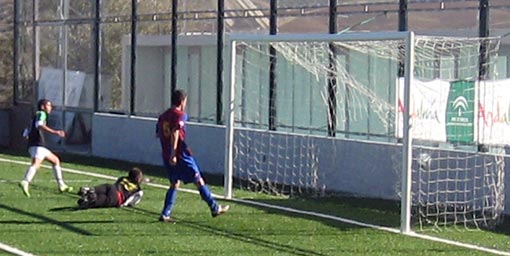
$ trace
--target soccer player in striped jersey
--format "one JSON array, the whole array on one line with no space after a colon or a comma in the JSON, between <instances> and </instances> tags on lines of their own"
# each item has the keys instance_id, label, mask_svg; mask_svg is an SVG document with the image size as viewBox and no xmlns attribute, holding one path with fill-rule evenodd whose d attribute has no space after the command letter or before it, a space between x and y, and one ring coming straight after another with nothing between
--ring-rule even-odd
<instances>
[{"instance_id":1,"label":"soccer player in striped jersey","mask_svg":"<svg viewBox=\"0 0 510 256\"><path fill-rule=\"evenodd\" d=\"M171 215L172 209L176 201L177 191L182 181L185 184L193 182L197 188L203 201L207 203L210 209L213 218L229 210L229 205L223 206L218 204L212 196L210 191L203 178L200 170L185 141L186 135L186 127L187 115L185 111L187 100L187 96L185 92L181 90L175 90L172 95L172 106L159 116L156 128L156 133L160 140L163 162L171 185L167 191L163 208L159 220L165 222L173 222Z\"/></svg>"},{"instance_id":2,"label":"soccer player in striped jersey","mask_svg":"<svg viewBox=\"0 0 510 256\"><path fill-rule=\"evenodd\" d=\"M63 179L61 168L61 162L58 156L46 148L44 133L48 133L56 135L60 137L65 137L65 132L62 130L55 130L47 126L48 115L52 112L53 107L51 102L45 98L38 101L38 110L33 117L28 137L28 150L31 157L31 164L26 171L24 178L19 184L24 194L28 197L30 197L29 189L29 185L42 163L45 159L51 162L54 175L60 192L71 192L73 188L66 185Z\"/></svg>"}]
</instances>

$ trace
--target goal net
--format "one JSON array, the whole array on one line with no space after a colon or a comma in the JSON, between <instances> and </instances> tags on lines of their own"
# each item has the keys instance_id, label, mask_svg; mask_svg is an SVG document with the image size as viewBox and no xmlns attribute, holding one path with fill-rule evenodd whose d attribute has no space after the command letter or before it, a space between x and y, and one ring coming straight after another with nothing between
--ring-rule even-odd
<instances>
[{"instance_id":1,"label":"goal net","mask_svg":"<svg viewBox=\"0 0 510 256\"><path fill-rule=\"evenodd\" d=\"M502 146L496 148L494 141L507 130L499 127L496 132L486 124L482 130L478 116L480 104L492 102L485 90L493 90L492 82L499 44L497 39L462 38L417 36L409 32L390 33L351 33L332 35L231 36L232 44L231 78L227 114L225 197L235 196L232 188L286 196L302 195L317 196L337 194L397 200L401 201L403 231L409 230L409 225L441 227L445 225L492 226L500 219L504 204L503 181L507 158ZM486 153L479 150L483 142Z\"/></svg>"}]
</instances>

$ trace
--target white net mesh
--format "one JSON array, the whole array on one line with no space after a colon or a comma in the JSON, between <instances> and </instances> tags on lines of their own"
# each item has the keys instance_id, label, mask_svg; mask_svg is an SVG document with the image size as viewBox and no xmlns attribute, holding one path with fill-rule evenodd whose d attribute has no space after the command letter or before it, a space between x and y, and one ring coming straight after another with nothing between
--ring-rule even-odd
<instances>
[{"instance_id":1,"label":"white net mesh","mask_svg":"<svg viewBox=\"0 0 510 256\"><path fill-rule=\"evenodd\" d=\"M235 165L236 174L235 177L238 178L241 187L254 191L280 195L311 194L316 193L319 180L317 166L317 148L308 140L304 137L290 136L268 132L261 133L248 130L242 130L237 132L235 143L237 151Z\"/></svg>"},{"instance_id":2,"label":"white net mesh","mask_svg":"<svg viewBox=\"0 0 510 256\"><path fill-rule=\"evenodd\" d=\"M239 187L275 194L292 195L296 194L323 195L326 191L376 197L384 193L361 187L371 183L367 181L374 177L373 184L377 184L377 175L392 175L376 173L372 178L366 168L374 164L382 172L397 173L393 184L387 184L396 188L393 195L400 195L401 148L394 153L383 148L372 152L381 155L367 158L365 162L347 164L337 160L350 151L338 141L343 138L394 143L402 138L402 113L408 108L411 115L413 140L412 188L413 220L422 227L455 224L491 226L499 220L503 207L503 180L506 158L504 154L479 153L474 150L478 136L477 126L467 130L458 129L448 130L446 120L450 115L446 107L455 81L475 81L481 76L489 80L494 74L499 44L498 39L453 38L417 36L414 45L414 79L411 85L411 106L403 106L402 66L406 57L404 40L302 41L237 41L235 64L234 176ZM474 82L469 90L473 96L468 105L478 100L479 90ZM390 158L391 164L370 163L370 159L378 159L382 157ZM470 112L474 119L477 111L475 107ZM465 152L455 149L460 145L466 148ZM361 180L366 184L350 184ZM356 168L346 171L345 166ZM331 181L341 179L332 186Z\"/></svg>"},{"instance_id":3,"label":"white net mesh","mask_svg":"<svg viewBox=\"0 0 510 256\"><path fill-rule=\"evenodd\" d=\"M413 144L412 161L413 183L412 187L413 199L414 220L420 224L420 228L431 227L435 228L460 224L467 228L484 226L492 228L500 221L504 206L504 186L505 152L496 148L490 153L479 152L477 145L481 140L478 118L478 108L484 100L482 95L485 88L480 87L476 81L480 78L489 80L495 76L499 39L423 37L417 37L415 44L415 77L418 81L413 84L411 97L414 104L411 108L412 135L415 140Z\"/></svg>"},{"instance_id":4,"label":"white net mesh","mask_svg":"<svg viewBox=\"0 0 510 256\"><path fill-rule=\"evenodd\" d=\"M466 228L493 227L499 223L504 206L504 181L505 159L504 155L479 154L468 152L440 150L436 148L415 147L413 152L416 157L413 161L413 174L414 178L413 187L414 197L413 195L414 214L422 229L431 226L436 228L452 224L463 224Z\"/></svg>"}]
</instances>

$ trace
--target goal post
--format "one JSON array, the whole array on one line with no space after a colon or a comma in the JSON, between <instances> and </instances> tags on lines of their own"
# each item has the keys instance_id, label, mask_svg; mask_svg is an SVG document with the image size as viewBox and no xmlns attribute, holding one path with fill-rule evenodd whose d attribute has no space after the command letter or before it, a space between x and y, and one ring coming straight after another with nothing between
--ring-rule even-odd
<instances>
[{"instance_id":1,"label":"goal post","mask_svg":"<svg viewBox=\"0 0 510 256\"><path fill-rule=\"evenodd\" d=\"M287 196L301 195L314 196L337 193L362 197L398 200L400 204L400 232L406 233L412 232L413 226L470 225L493 223L500 218L503 208L504 195L503 191L506 156L474 150L481 141L494 141L491 127L482 127L476 116L478 103L491 102L487 95L495 95L501 83L477 82L479 69L494 70L499 44L497 39L419 36L410 31L327 34L230 35L230 78L226 99L225 117L226 123L225 146L224 198L237 198L243 189L259 192ZM508 129L496 126L499 136ZM486 55L486 63L479 63L481 53Z\"/></svg>"},{"instance_id":2,"label":"goal post","mask_svg":"<svg viewBox=\"0 0 510 256\"><path fill-rule=\"evenodd\" d=\"M231 35L230 38L231 59L230 64L230 85L228 88L228 99L226 112L226 132L225 143L226 147L225 162L224 187L224 198L231 199L233 195L233 174L234 142L236 82L236 55L237 43L241 41L244 42L254 41L259 42L295 42L318 41L324 42L355 41L392 40L401 40L405 42L405 52L412 53L413 47L412 40L413 42L414 32L384 32L379 33L358 33L336 34L328 34L296 35L292 34L275 36L273 35ZM409 119L406 115L404 118L404 132L402 160L402 196L401 200L402 208L401 217L401 226L402 232L409 232L410 228L411 196L410 197L411 165L411 141L409 131ZM405 105L409 105L410 98L409 93L413 70L412 69L413 65L412 54L408 54L404 54L405 58L405 70L404 74L405 86Z\"/></svg>"},{"instance_id":3,"label":"goal post","mask_svg":"<svg viewBox=\"0 0 510 256\"><path fill-rule=\"evenodd\" d=\"M412 135L410 131L410 116L409 111L403 113L403 138L402 161L402 177L401 216L401 220L400 229L402 233L407 233L411 231L411 212L412 198L411 194L412 174ZM409 31L406 37L405 49L406 49L405 57L406 55L404 67L405 71L404 100L404 106L411 106L411 83L414 77L413 75L414 65L414 33Z\"/></svg>"}]
</instances>

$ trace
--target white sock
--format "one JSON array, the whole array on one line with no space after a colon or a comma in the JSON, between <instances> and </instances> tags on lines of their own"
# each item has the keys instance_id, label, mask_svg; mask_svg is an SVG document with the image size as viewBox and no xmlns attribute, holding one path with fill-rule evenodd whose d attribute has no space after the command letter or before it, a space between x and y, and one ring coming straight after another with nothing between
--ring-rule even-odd
<instances>
[{"instance_id":1,"label":"white sock","mask_svg":"<svg viewBox=\"0 0 510 256\"><path fill-rule=\"evenodd\" d=\"M34 177L37 171L37 169L33 166L29 166L27 169L23 180L28 182L30 183Z\"/></svg>"},{"instance_id":2,"label":"white sock","mask_svg":"<svg viewBox=\"0 0 510 256\"><path fill-rule=\"evenodd\" d=\"M62 173L60 165L53 165L53 171L54 175L59 187L64 186L65 184L63 180Z\"/></svg>"}]
</instances>

